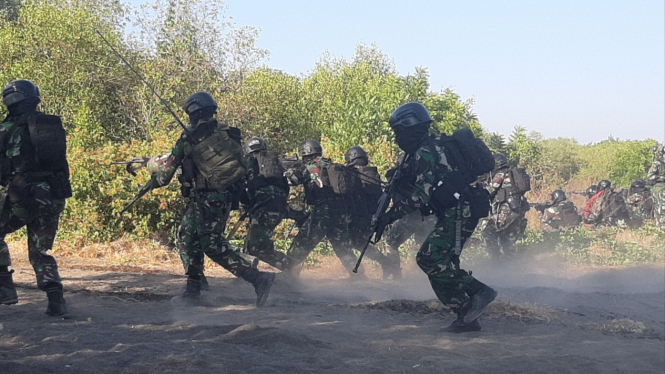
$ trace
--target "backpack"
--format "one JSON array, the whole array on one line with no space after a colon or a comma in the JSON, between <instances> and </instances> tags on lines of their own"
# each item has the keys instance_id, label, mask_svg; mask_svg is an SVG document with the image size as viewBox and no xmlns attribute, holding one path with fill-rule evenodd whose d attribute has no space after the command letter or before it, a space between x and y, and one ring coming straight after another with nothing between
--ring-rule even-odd
<instances>
[{"instance_id":1,"label":"backpack","mask_svg":"<svg viewBox=\"0 0 665 374\"><path fill-rule=\"evenodd\" d=\"M524 168L515 167L517 168L511 168L511 173L512 187L511 194L523 194L531 190L530 176L529 175Z\"/></svg>"},{"instance_id":2,"label":"backpack","mask_svg":"<svg viewBox=\"0 0 665 374\"><path fill-rule=\"evenodd\" d=\"M464 195L471 204L472 211L479 212L473 216L481 216L485 211L489 211L489 196L478 191L471 193L470 184L477 181L478 177L493 170L495 165L493 154L481 139L475 137L470 129L461 129L454 132L451 136L443 135L434 139L434 143L443 147L445 157L448 163L454 170L445 181L439 181L432 189L432 207L437 211L441 211L457 205L457 198L454 194ZM431 151L436 154L436 149L432 146Z\"/></svg>"},{"instance_id":3,"label":"backpack","mask_svg":"<svg viewBox=\"0 0 665 374\"><path fill-rule=\"evenodd\" d=\"M259 174L265 178L268 179L274 178L281 179L284 177L284 168L280 162L278 156L275 152L261 151L256 155L256 159L258 164L259 170Z\"/></svg>"},{"instance_id":4,"label":"backpack","mask_svg":"<svg viewBox=\"0 0 665 374\"><path fill-rule=\"evenodd\" d=\"M369 198L378 200L383 193L383 191L380 184L381 178L377 168L372 166L364 166L356 168L361 175L360 178L362 185L364 195Z\"/></svg>"},{"instance_id":5,"label":"backpack","mask_svg":"<svg viewBox=\"0 0 665 374\"><path fill-rule=\"evenodd\" d=\"M335 194L348 195L359 192L362 187L362 183L360 179L354 171L342 164L336 163L331 163L325 167L328 177L330 185L335 193Z\"/></svg>"}]
</instances>

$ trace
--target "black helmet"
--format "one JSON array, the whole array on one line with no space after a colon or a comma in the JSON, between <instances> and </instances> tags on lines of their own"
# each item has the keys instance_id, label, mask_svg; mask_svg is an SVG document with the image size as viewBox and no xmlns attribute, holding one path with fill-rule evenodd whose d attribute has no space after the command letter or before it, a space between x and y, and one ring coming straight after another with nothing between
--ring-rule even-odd
<instances>
[{"instance_id":1,"label":"black helmet","mask_svg":"<svg viewBox=\"0 0 665 374\"><path fill-rule=\"evenodd\" d=\"M416 126L425 126L427 129L433 121L429 112L421 103L415 102L411 102L399 106L392 114L389 119L389 124L392 129L398 126L407 127L405 128Z\"/></svg>"},{"instance_id":2,"label":"black helmet","mask_svg":"<svg viewBox=\"0 0 665 374\"><path fill-rule=\"evenodd\" d=\"M607 189L611 187L611 181L607 180L601 180L598 184L598 189L600 190L598 191Z\"/></svg>"},{"instance_id":3,"label":"black helmet","mask_svg":"<svg viewBox=\"0 0 665 374\"><path fill-rule=\"evenodd\" d=\"M218 105L211 95L205 92L197 92L188 97L185 104L184 108L185 112L189 115L201 109L210 108L212 112L217 111Z\"/></svg>"},{"instance_id":4,"label":"black helmet","mask_svg":"<svg viewBox=\"0 0 665 374\"><path fill-rule=\"evenodd\" d=\"M504 155L500 153L496 153L493 155L495 162L495 169L493 170L499 170L501 169L510 167L508 160L505 155Z\"/></svg>"},{"instance_id":5,"label":"black helmet","mask_svg":"<svg viewBox=\"0 0 665 374\"><path fill-rule=\"evenodd\" d=\"M38 87L32 82L28 80L17 80L9 83L3 90L2 94L3 98L3 102L6 106L10 106L31 98L36 100L37 105L40 101L40 92Z\"/></svg>"},{"instance_id":6,"label":"black helmet","mask_svg":"<svg viewBox=\"0 0 665 374\"><path fill-rule=\"evenodd\" d=\"M262 138L258 137L252 137L245 142L244 147L245 154L250 154L254 152L267 150L267 146L265 142Z\"/></svg>"},{"instance_id":7,"label":"black helmet","mask_svg":"<svg viewBox=\"0 0 665 374\"><path fill-rule=\"evenodd\" d=\"M354 146L346 151L345 156L345 161L347 166L354 165L364 166L368 165L369 161L367 152L363 148L359 146Z\"/></svg>"},{"instance_id":8,"label":"black helmet","mask_svg":"<svg viewBox=\"0 0 665 374\"><path fill-rule=\"evenodd\" d=\"M556 204L563 201L567 200L567 198L566 194L563 190L559 189L555 190L551 193L551 200L553 204Z\"/></svg>"},{"instance_id":9,"label":"black helmet","mask_svg":"<svg viewBox=\"0 0 665 374\"><path fill-rule=\"evenodd\" d=\"M321 144L317 141L312 139L308 139L302 143L299 147L299 152L301 157L311 156L318 155L322 155L322 148Z\"/></svg>"},{"instance_id":10,"label":"black helmet","mask_svg":"<svg viewBox=\"0 0 665 374\"><path fill-rule=\"evenodd\" d=\"M593 196L599 192L599 188L598 185L592 185L588 187L585 192L589 198Z\"/></svg>"},{"instance_id":11,"label":"black helmet","mask_svg":"<svg viewBox=\"0 0 665 374\"><path fill-rule=\"evenodd\" d=\"M638 189L642 189L646 188L646 181L643 179L637 179L631 184L630 188L631 190Z\"/></svg>"}]
</instances>

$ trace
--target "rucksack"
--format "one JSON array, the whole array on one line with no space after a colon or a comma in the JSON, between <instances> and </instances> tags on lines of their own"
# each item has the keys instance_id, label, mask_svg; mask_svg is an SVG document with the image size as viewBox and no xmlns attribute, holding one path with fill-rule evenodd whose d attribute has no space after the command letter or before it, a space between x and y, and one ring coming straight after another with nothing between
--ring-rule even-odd
<instances>
[{"instance_id":1,"label":"rucksack","mask_svg":"<svg viewBox=\"0 0 665 374\"><path fill-rule=\"evenodd\" d=\"M381 178L377 168L372 166L362 166L355 169L361 174L360 178L362 185L364 195L369 198L378 200L383 193L380 183L381 182Z\"/></svg>"},{"instance_id":2,"label":"rucksack","mask_svg":"<svg viewBox=\"0 0 665 374\"><path fill-rule=\"evenodd\" d=\"M454 132L451 136L443 135L434 139L434 143L444 148L444 155L448 163L454 169L444 181L439 181L432 189L432 205L434 209L440 212L457 204L457 198L455 194L467 193L472 205L476 205L477 211L482 212L489 208L489 199L484 194L469 194L470 184L477 181L478 177L493 170L495 165L493 154L481 139L475 137L470 129L461 129ZM432 147L431 151L435 153L436 149Z\"/></svg>"},{"instance_id":3,"label":"rucksack","mask_svg":"<svg viewBox=\"0 0 665 374\"><path fill-rule=\"evenodd\" d=\"M331 163L325 167L331 187L332 187L335 194L347 195L359 192L362 187L362 183L354 171L342 164L336 163Z\"/></svg>"},{"instance_id":4,"label":"rucksack","mask_svg":"<svg viewBox=\"0 0 665 374\"><path fill-rule=\"evenodd\" d=\"M259 170L260 175L267 179L275 178L280 179L284 177L284 168L280 162L278 156L275 152L262 151L257 153L256 158L258 164Z\"/></svg>"},{"instance_id":5,"label":"rucksack","mask_svg":"<svg viewBox=\"0 0 665 374\"><path fill-rule=\"evenodd\" d=\"M517 167L515 168L511 168L511 172L512 188L511 194L523 194L531 190L530 176L529 175L524 168Z\"/></svg>"}]
</instances>

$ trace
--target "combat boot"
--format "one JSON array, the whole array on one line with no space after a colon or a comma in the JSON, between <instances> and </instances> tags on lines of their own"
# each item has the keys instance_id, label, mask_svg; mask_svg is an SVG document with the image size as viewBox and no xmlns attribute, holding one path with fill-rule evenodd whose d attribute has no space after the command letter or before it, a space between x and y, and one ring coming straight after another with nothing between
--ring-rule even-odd
<instances>
[{"instance_id":1,"label":"combat boot","mask_svg":"<svg viewBox=\"0 0 665 374\"><path fill-rule=\"evenodd\" d=\"M18 298L15 287L13 281L12 274L14 270L9 271L0 273L0 304L10 305L18 303Z\"/></svg>"},{"instance_id":2,"label":"combat boot","mask_svg":"<svg viewBox=\"0 0 665 374\"><path fill-rule=\"evenodd\" d=\"M469 309L464 316L463 321L466 324L470 324L479 317L484 311L488 304L489 304L495 299L498 294L498 292L486 285L481 283L481 289L477 292L472 295L471 300L471 305Z\"/></svg>"},{"instance_id":3,"label":"combat boot","mask_svg":"<svg viewBox=\"0 0 665 374\"><path fill-rule=\"evenodd\" d=\"M62 284L52 284L45 286L45 290L47 294L48 300L48 305L46 310L46 314L50 316L63 316L67 314L66 302L63 295Z\"/></svg>"},{"instance_id":4,"label":"combat boot","mask_svg":"<svg viewBox=\"0 0 665 374\"><path fill-rule=\"evenodd\" d=\"M173 297L171 300L171 304L175 306L198 306L203 305L201 294L202 283L200 279L188 277L186 287L184 292L182 295Z\"/></svg>"},{"instance_id":5,"label":"combat boot","mask_svg":"<svg viewBox=\"0 0 665 374\"><path fill-rule=\"evenodd\" d=\"M256 307L262 307L268 299L269 293L275 278L275 273L261 272L253 268L249 268L243 272L242 277L253 285L257 296L256 303Z\"/></svg>"},{"instance_id":6,"label":"combat boot","mask_svg":"<svg viewBox=\"0 0 665 374\"><path fill-rule=\"evenodd\" d=\"M450 326L440 329L441 332L452 333L459 333L477 331L481 331L481 326L478 318L469 323L464 323L464 318L460 315Z\"/></svg>"}]
</instances>

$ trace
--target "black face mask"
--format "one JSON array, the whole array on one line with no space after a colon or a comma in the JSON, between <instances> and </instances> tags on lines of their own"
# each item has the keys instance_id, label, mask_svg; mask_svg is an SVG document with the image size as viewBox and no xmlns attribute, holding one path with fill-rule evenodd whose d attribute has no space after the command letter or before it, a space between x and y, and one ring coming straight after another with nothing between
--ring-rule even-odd
<instances>
[{"instance_id":1,"label":"black face mask","mask_svg":"<svg viewBox=\"0 0 665 374\"><path fill-rule=\"evenodd\" d=\"M395 138L397 143L400 148L407 153L414 152L420 145L427 136L429 132L428 127L422 126L415 126L409 127L397 126L393 128L395 134Z\"/></svg>"},{"instance_id":2,"label":"black face mask","mask_svg":"<svg viewBox=\"0 0 665 374\"><path fill-rule=\"evenodd\" d=\"M32 114L36 113L36 109L39 101L34 99L27 99L15 104L8 107L8 113L10 117L19 116L25 114Z\"/></svg>"}]
</instances>

